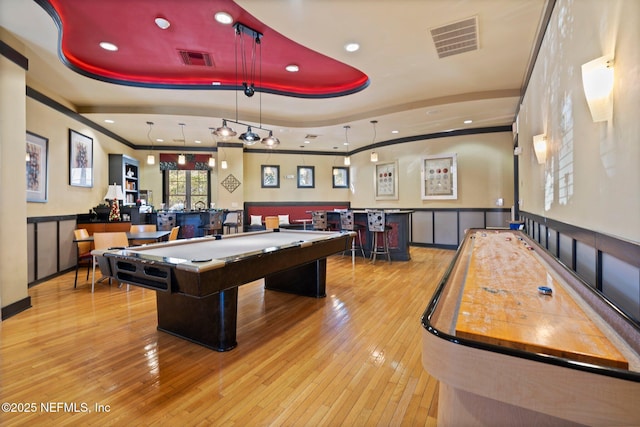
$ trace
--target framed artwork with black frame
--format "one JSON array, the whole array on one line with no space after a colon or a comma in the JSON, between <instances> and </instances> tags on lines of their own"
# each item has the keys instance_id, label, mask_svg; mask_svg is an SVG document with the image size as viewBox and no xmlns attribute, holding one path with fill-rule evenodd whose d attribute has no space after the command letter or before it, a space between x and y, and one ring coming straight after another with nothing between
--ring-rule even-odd
<instances>
[{"instance_id":1,"label":"framed artwork with black frame","mask_svg":"<svg viewBox=\"0 0 640 427\"><path fill-rule=\"evenodd\" d=\"M315 166L297 166L297 188L314 188L314 184Z\"/></svg>"},{"instance_id":2,"label":"framed artwork with black frame","mask_svg":"<svg viewBox=\"0 0 640 427\"><path fill-rule=\"evenodd\" d=\"M279 188L280 184L279 165L261 165L261 188Z\"/></svg>"},{"instance_id":3,"label":"framed artwork with black frame","mask_svg":"<svg viewBox=\"0 0 640 427\"><path fill-rule=\"evenodd\" d=\"M349 167L333 167L332 170L333 188L349 188Z\"/></svg>"},{"instance_id":4,"label":"framed artwork with black frame","mask_svg":"<svg viewBox=\"0 0 640 427\"><path fill-rule=\"evenodd\" d=\"M26 132L26 172L27 202L47 202L48 190L48 139L29 132Z\"/></svg>"},{"instance_id":5,"label":"framed artwork with black frame","mask_svg":"<svg viewBox=\"0 0 640 427\"><path fill-rule=\"evenodd\" d=\"M81 187L93 187L93 139L77 132L69 128L69 185Z\"/></svg>"},{"instance_id":6,"label":"framed artwork with black frame","mask_svg":"<svg viewBox=\"0 0 640 427\"><path fill-rule=\"evenodd\" d=\"M375 197L376 200L398 200L398 178L397 174L398 168L398 164L396 160L395 162L379 163L375 165L374 177Z\"/></svg>"},{"instance_id":7,"label":"framed artwork with black frame","mask_svg":"<svg viewBox=\"0 0 640 427\"><path fill-rule=\"evenodd\" d=\"M422 159L421 178L421 198L424 200L452 200L457 199L457 154L440 154L426 157Z\"/></svg>"}]
</instances>

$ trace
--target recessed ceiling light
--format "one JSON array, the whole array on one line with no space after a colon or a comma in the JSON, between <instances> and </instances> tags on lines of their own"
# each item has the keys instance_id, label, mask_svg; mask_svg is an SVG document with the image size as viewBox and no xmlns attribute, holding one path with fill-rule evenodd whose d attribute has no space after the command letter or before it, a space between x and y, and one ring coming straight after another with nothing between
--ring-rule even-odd
<instances>
[{"instance_id":1,"label":"recessed ceiling light","mask_svg":"<svg viewBox=\"0 0 640 427\"><path fill-rule=\"evenodd\" d=\"M156 19L155 17L155 24L161 29L165 30L169 28L171 24L170 23L167 19L161 17L157 17Z\"/></svg>"},{"instance_id":2,"label":"recessed ceiling light","mask_svg":"<svg viewBox=\"0 0 640 427\"><path fill-rule=\"evenodd\" d=\"M227 25L232 23L233 22L233 18L232 17L229 13L221 11L222 12L217 12L214 16L216 21L222 24L223 24Z\"/></svg>"},{"instance_id":3,"label":"recessed ceiling light","mask_svg":"<svg viewBox=\"0 0 640 427\"><path fill-rule=\"evenodd\" d=\"M111 51L117 51L118 49L118 48L115 44L108 42L100 42L100 47L106 50Z\"/></svg>"},{"instance_id":4,"label":"recessed ceiling light","mask_svg":"<svg viewBox=\"0 0 640 427\"><path fill-rule=\"evenodd\" d=\"M471 120L466 120L465 119L464 124L470 124L474 122Z\"/></svg>"},{"instance_id":5,"label":"recessed ceiling light","mask_svg":"<svg viewBox=\"0 0 640 427\"><path fill-rule=\"evenodd\" d=\"M110 124L116 123L114 121L114 120L109 119L105 119L104 122Z\"/></svg>"},{"instance_id":6,"label":"recessed ceiling light","mask_svg":"<svg viewBox=\"0 0 640 427\"><path fill-rule=\"evenodd\" d=\"M211 84L215 86L220 86L221 84L221 82L219 81L213 81Z\"/></svg>"},{"instance_id":7,"label":"recessed ceiling light","mask_svg":"<svg viewBox=\"0 0 640 427\"><path fill-rule=\"evenodd\" d=\"M354 52L358 50L359 50L360 46L358 43L352 42L351 43L347 43L344 47L344 49L348 52Z\"/></svg>"},{"instance_id":8,"label":"recessed ceiling light","mask_svg":"<svg viewBox=\"0 0 640 427\"><path fill-rule=\"evenodd\" d=\"M299 66L294 64L290 64L285 67L285 69L289 72L298 72L299 70Z\"/></svg>"},{"instance_id":9,"label":"recessed ceiling light","mask_svg":"<svg viewBox=\"0 0 640 427\"><path fill-rule=\"evenodd\" d=\"M309 140L305 140L304 142L305 144L309 144L311 142Z\"/></svg>"},{"instance_id":10,"label":"recessed ceiling light","mask_svg":"<svg viewBox=\"0 0 640 427\"><path fill-rule=\"evenodd\" d=\"M196 144L200 144L201 142L201 140L196 140L194 141Z\"/></svg>"},{"instance_id":11,"label":"recessed ceiling light","mask_svg":"<svg viewBox=\"0 0 640 427\"><path fill-rule=\"evenodd\" d=\"M397 134L400 132L397 130L392 130L391 133L393 134Z\"/></svg>"},{"instance_id":12,"label":"recessed ceiling light","mask_svg":"<svg viewBox=\"0 0 640 427\"><path fill-rule=\"evenodd\" d=\"M157 142L163 142L165 141L161 138L157 138L156 141Z\"/></svg>"}]
</instances>

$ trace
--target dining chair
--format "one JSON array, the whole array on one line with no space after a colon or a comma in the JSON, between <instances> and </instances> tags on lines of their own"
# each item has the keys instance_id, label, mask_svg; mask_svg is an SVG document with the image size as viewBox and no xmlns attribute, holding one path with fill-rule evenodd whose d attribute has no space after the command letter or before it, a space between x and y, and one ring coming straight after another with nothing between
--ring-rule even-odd
<instances>
[{"instance_id":1,"label":"dining chair","mask_svg":"<svg viewBox=\"0 0 640 427\"><path fill-rule=\"evenodd\" d=\"M78 241L76 242L77 256L75 274L74 289L77 285L78 272L80 265L87 265L87 275L85 280L88 280L89 272L91 268L92 264L91 246L91 242L87 241L86 242ZM79 240L84 239L89 237L88 230L83 228L74 230L74 234L75 240Z\"/></svg>"},{"instance_id":2,"label":"dining chair","mask_svg":"<svg viewBox=\"0 0 640 427\"><path fill-rule=\"evenodd\" d=\"M158 230L156 224L140 224L136 225L131 225L129 230L131 233L154 232ZM131 241L130 246L137 246L149 243L154 243L155 241L153 238L148 240L135 240Z\"/></svg>"},{"instance_id":3,"label":"dining chair","mask_svg":"<svg viewBox=\"0 0 640 427\"><path fill-rule=\"evenodd\" d=\"M97 249L124 248L128 246L128 238L126 232L106 232L102 233L94 233L94 248ZM97 257L93 255L93 265L92 288L92 293L94 292L95 282L95 273L97 262Z\"/></svg>"},{"instance_id":4,"label":"dining chair","mask_svg":"<svg viewBox=\"0 0 640 427\"><path fill-rule=\"evenodd\" d=\"M180 230L180 226L177 226L172 228L168 238L169 241L176 240L177 240L179 231Z\"/></svg>"}]
</instances>

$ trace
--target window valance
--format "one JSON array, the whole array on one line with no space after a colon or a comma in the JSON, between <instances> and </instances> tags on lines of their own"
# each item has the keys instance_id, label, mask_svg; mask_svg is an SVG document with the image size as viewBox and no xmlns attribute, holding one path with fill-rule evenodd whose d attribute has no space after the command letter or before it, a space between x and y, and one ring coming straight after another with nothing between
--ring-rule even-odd
<instances>
[{"instance_id":1,"label":"window valance","mask_svg":"<svg viewBox=\"0 0 640 427\"><path fill-rule=\"evenodd\" d=\"M206 154L185 154L186 160L186 164L178 164L178 158L179 154L175 153L160 153L159 158L159 166L160 170L211 170L208 164L210 155Z\"/></svg>"}]
</instances>

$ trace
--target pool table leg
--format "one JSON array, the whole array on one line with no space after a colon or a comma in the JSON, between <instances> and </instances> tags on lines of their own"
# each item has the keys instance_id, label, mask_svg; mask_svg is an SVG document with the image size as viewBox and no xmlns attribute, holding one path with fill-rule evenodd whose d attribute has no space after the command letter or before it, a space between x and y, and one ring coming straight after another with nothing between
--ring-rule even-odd
<instances>
[{"instance_id":1,"label":"pool table leg","mask_svg":"<svg viewBox=\"0 0 640 427\"><path fill-rule=\"evenodd\" d=\"M312 262L287 270L269 275L265 277L265 289L291 293L299 295L312 297L321 298L326 296L326 267L327 261L325 257Z\"/></svg>"},{"instance_id":2,"label":"pool table leg","mask_svg":"<svg viewBox=\"0 0 640 427\"><path fill-rule=\"evenodd\" d=\"M237 347L236 336L238 288L235 287L203 298L197 298L176 293L156 292L157 299L158 329L218 351L227 351Z\"/></svg>"}]
</instances>

